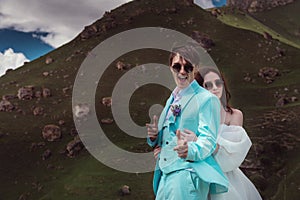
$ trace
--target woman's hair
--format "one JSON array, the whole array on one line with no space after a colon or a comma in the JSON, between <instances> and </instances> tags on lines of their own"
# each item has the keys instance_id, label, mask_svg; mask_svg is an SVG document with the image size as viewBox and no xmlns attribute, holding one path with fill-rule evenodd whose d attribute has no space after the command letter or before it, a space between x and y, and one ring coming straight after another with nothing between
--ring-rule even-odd
<instances>
[{"instance_id":1,"label":"woman's hair","mask_svg":"<svg viewBox=\"0 0 300 200\"><path fill-rule=\"evenodd\" d=\"M231 97L231 95L229 91L225 80L223 75L216 69L211 67L203 67L205 68L201 68L200 71L195 72L195 79L198 83L200 86L204 87L204 79L205 75L206 75L210 72L216 73L220 78L223 82L224 85L222 95L220 99L222 105L226 112L230 112L231 115L233 112L232 108L229 103L229 101Z\"/></svg>"}]
</instances>

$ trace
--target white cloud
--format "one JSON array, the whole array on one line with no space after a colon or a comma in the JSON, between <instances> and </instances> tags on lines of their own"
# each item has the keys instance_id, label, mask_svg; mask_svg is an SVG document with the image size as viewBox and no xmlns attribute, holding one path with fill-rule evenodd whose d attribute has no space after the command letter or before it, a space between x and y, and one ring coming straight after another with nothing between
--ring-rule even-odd
<instances>
[{"instance_id":1,"label":"white cloud","mask_svg":"<svg viewBox=\"0 0 300 200\"><path fill-rule=\"evenodd\" d=\"M84 27L92 23L96 20L102 17L103 13L112 9L122 4L131 1L129 0L69 0L25 0L1 0L0 9L0 28L13 28L17 30L26 32L39 31L51 33L45 37L40 38L55 48L58 47L74 38L78 34L82 31Z\"/></svg>"},{"instance_id":2,"label":"white cloud","mask_svg":"<svg viewBox=\"0 0 300 200\"><path fill-rule=\"evenodd\" d=\"M194 0L194 3L204 9L212 8L215 7L212 1L213 0Z\"/></svg>"},{"instance_id":3,"label":"white cloud","mask_svg":"<svg viewBox=\"0 0 300 200\"><path fill-rule=\"evenodd\" d=\"M24 63L29 61L25 56L23 53L15 53L13 49L9 48L10 49L5 50L3 54L0 51L0 76L4 75L7 69L15 69L23 65Z\"/></svg>"}]
</instances>

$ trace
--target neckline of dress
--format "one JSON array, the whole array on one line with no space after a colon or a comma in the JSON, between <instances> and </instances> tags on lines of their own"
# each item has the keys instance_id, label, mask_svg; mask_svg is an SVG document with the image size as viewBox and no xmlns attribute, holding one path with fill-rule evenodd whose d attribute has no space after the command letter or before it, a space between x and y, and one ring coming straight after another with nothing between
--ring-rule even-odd
<instances>
[{"instance_id":1,"label":"neckline of dress","mask_svg":"<svg viewBox=\"0 0 300 200\"><path fill-rule=\"evenodd\" d=\"M244 128L242 126L236 125L229 125L231 124L228 125L224 123L220 124L228 127L239 127Z\"/></svg>"}]
</instances>

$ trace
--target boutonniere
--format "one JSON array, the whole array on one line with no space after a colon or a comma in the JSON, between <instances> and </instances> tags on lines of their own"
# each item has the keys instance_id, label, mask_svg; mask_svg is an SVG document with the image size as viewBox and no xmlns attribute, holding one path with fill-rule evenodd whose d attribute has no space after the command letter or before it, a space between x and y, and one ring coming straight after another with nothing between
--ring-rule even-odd
<instances>
[{"instance_id":1,"label":"boutonniere","mask_svg":"<svg viewBox=\"0 0 300 200\"><path fill-rule=\"evenodd\" d=\"M181 114L181 105L179 104L180 105L174 104L176 105L171 105L171 110L173 114L173 116L177 117L178 116Z\"/></svg>"}]
</instances>

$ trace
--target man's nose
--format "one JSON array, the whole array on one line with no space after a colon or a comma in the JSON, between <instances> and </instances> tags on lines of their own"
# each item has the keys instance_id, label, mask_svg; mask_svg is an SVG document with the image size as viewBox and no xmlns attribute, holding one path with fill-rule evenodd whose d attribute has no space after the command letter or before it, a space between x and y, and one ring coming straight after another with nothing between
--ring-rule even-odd
<instances>
[{"instance_id":1,"label":"man's nose","mask_svg":"<svg viewBox=\"0 0 300 200\"><path fill-rule=\"evenodd\" d=\"M181 65L181 67L179 73L184 74L186 73L185 68L184 70L184 65Z\"/></svg>"}]
</instances>

